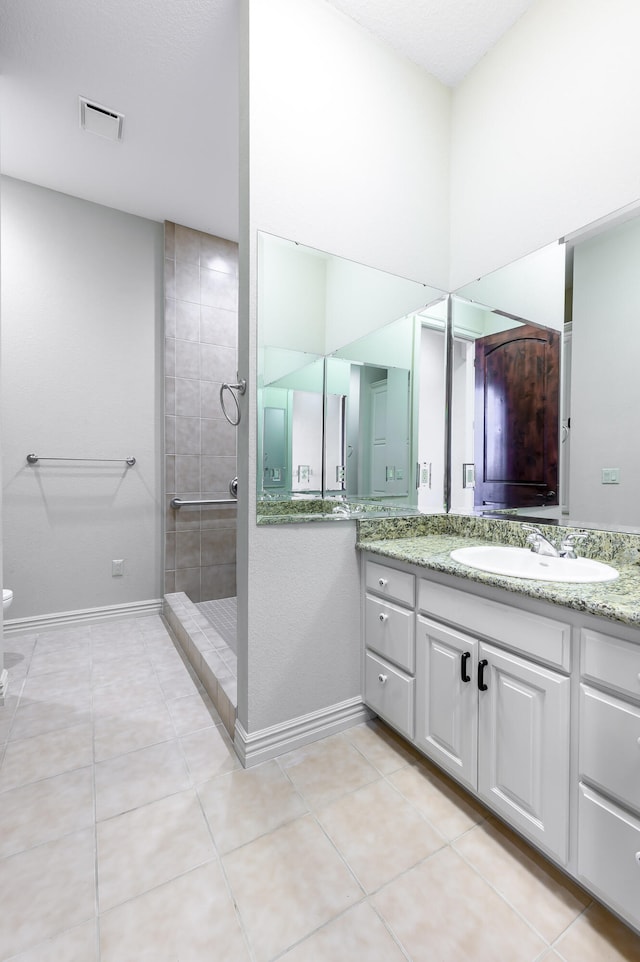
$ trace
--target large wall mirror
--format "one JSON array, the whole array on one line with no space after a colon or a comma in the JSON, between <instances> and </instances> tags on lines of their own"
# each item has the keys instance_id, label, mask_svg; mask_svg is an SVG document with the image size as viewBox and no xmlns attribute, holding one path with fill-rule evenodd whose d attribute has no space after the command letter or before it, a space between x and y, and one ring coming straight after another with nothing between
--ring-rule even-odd
<instances>
[{"instance_id":1,"label":"large wall mirror","mask_svg":"<svg viewBox=\"0 0 640 962\"><path fill-rule=\"evenodd\" d=\"M561 476L563 472L560 417L563 392L561 355L565 320L565 246L555 243L463 288L452 295L451 370L451 510L459 512L513 509L559 517L562 509Z\"/></svg>"},{"instance_id":2,"label":"large wall mirror","mask_svg":"<svg viewBox=\"0 0 640 962\"><path fill-rule=\"evenodd\" d=\"M446 295L442 291L262 232L258 236L258 512L265 502L303 499L341 499L344 503L394 506L400 509L423 508L428 500L421 489L428 490L438 510L443 510L444 462ZM430 413L421 426L418 411L426 400ZM428 469L418 471L421 456Z\"/></svg>"},{"instance_id":3,"label":"large wall mirror","mask_svg":"<svg viewBox=\"0 0 640 962\"><path fill-rule=\"evenodd\" d=\"M640 447L636 445L633 424L640 405L640 280L640 217L636 203L457 291L453 297L452 363L451 510L466 513L508 509L511 515L532 516L572 525L613 530L640 530L640 510L636 498L640 476Z\"/></svg>"},{"instance_id":4,"label":"large wall mirror","mask_svg":"<svg viewBox=\"0 0 640 962\"><path fill-rule=\"evenodd\" d=\"M635 442L633 419L640 406L640 282L640 218L637 204L471 283L448 296L440 291L266 234L259 234L259 447L258 498L263 500L309 497L380 501L426 512L489 513L500 512L589 527L640 530L640 512L636 498L640 476L640 447Z\"/></svg>"}]
</instances>

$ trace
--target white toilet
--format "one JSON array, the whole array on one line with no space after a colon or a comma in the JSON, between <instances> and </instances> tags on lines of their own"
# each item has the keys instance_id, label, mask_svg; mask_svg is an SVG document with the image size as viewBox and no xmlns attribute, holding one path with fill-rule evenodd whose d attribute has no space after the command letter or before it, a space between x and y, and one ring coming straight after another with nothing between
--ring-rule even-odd
<instances>
[{"instance_id":1,"label":"white toilet","mask_svg":"<svg viewBox=\"0 0 640 962\"><path fill-rule=\"evenodd\" d=\"M10 589L4 588L3 591L3 610L8 608L11 604L13 599L13 593Z\"/></svg>"}]
</instances>

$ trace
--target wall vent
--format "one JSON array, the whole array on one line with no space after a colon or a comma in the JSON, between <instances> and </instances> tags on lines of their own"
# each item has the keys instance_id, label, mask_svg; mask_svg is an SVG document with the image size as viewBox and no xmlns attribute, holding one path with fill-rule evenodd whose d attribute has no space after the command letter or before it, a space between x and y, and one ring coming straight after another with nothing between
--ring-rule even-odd
<instances>
[{"instance_id":1,"label":"wall vent","mask_svg":"<svg viewBox=\"0 0 640 962\"><path fill-rule=\"evenodd\" d=\"M80 125L82 129L113 141L122 141L124 115L104 106L80 97L79 101L80 107Z\"/></svg>"}]
</instances>

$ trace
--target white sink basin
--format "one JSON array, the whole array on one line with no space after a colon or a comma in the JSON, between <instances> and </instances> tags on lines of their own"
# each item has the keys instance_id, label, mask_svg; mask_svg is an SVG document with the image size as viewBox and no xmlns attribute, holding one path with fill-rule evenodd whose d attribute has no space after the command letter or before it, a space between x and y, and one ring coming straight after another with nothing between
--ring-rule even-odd
<instances>
[{"instance_id":1,"label":"white sink basin","mask_svg":"<svg viewBox=\"0 0 640 962\"><path fill-rule=\"evenodd\" d=\"M619 575L616 569L604 563L580 557L575 559L561 558L543 556L525 548L493 545L489 546L473 546L457 549L451 552L451 558L472 568L495 574L521 578L558 582L581 583L606 582L615 580Z\"/></svg>"}]
</instances>

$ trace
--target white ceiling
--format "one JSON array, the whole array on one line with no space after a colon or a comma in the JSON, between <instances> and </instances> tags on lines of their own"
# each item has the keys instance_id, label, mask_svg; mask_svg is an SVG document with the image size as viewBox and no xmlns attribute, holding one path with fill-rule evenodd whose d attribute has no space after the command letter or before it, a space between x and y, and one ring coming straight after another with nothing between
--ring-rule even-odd
<instances>
[{"instance_id":1,"label":"white ceiling","mask_svg":"<svg viewBox=\"0 0 640 962\"><path fill-rule=\"evenodd\" d=\"M3 173L157 221L170 220L230 239L238 239L238 0L0 0L0 55L2 66L0 156ZM336 7L448 85L455 85L535 0L364 0L328 0ZM78 118L79 95L125 114L123 142L117 144L80 130Z\"/></svg>"}]
</instances>

